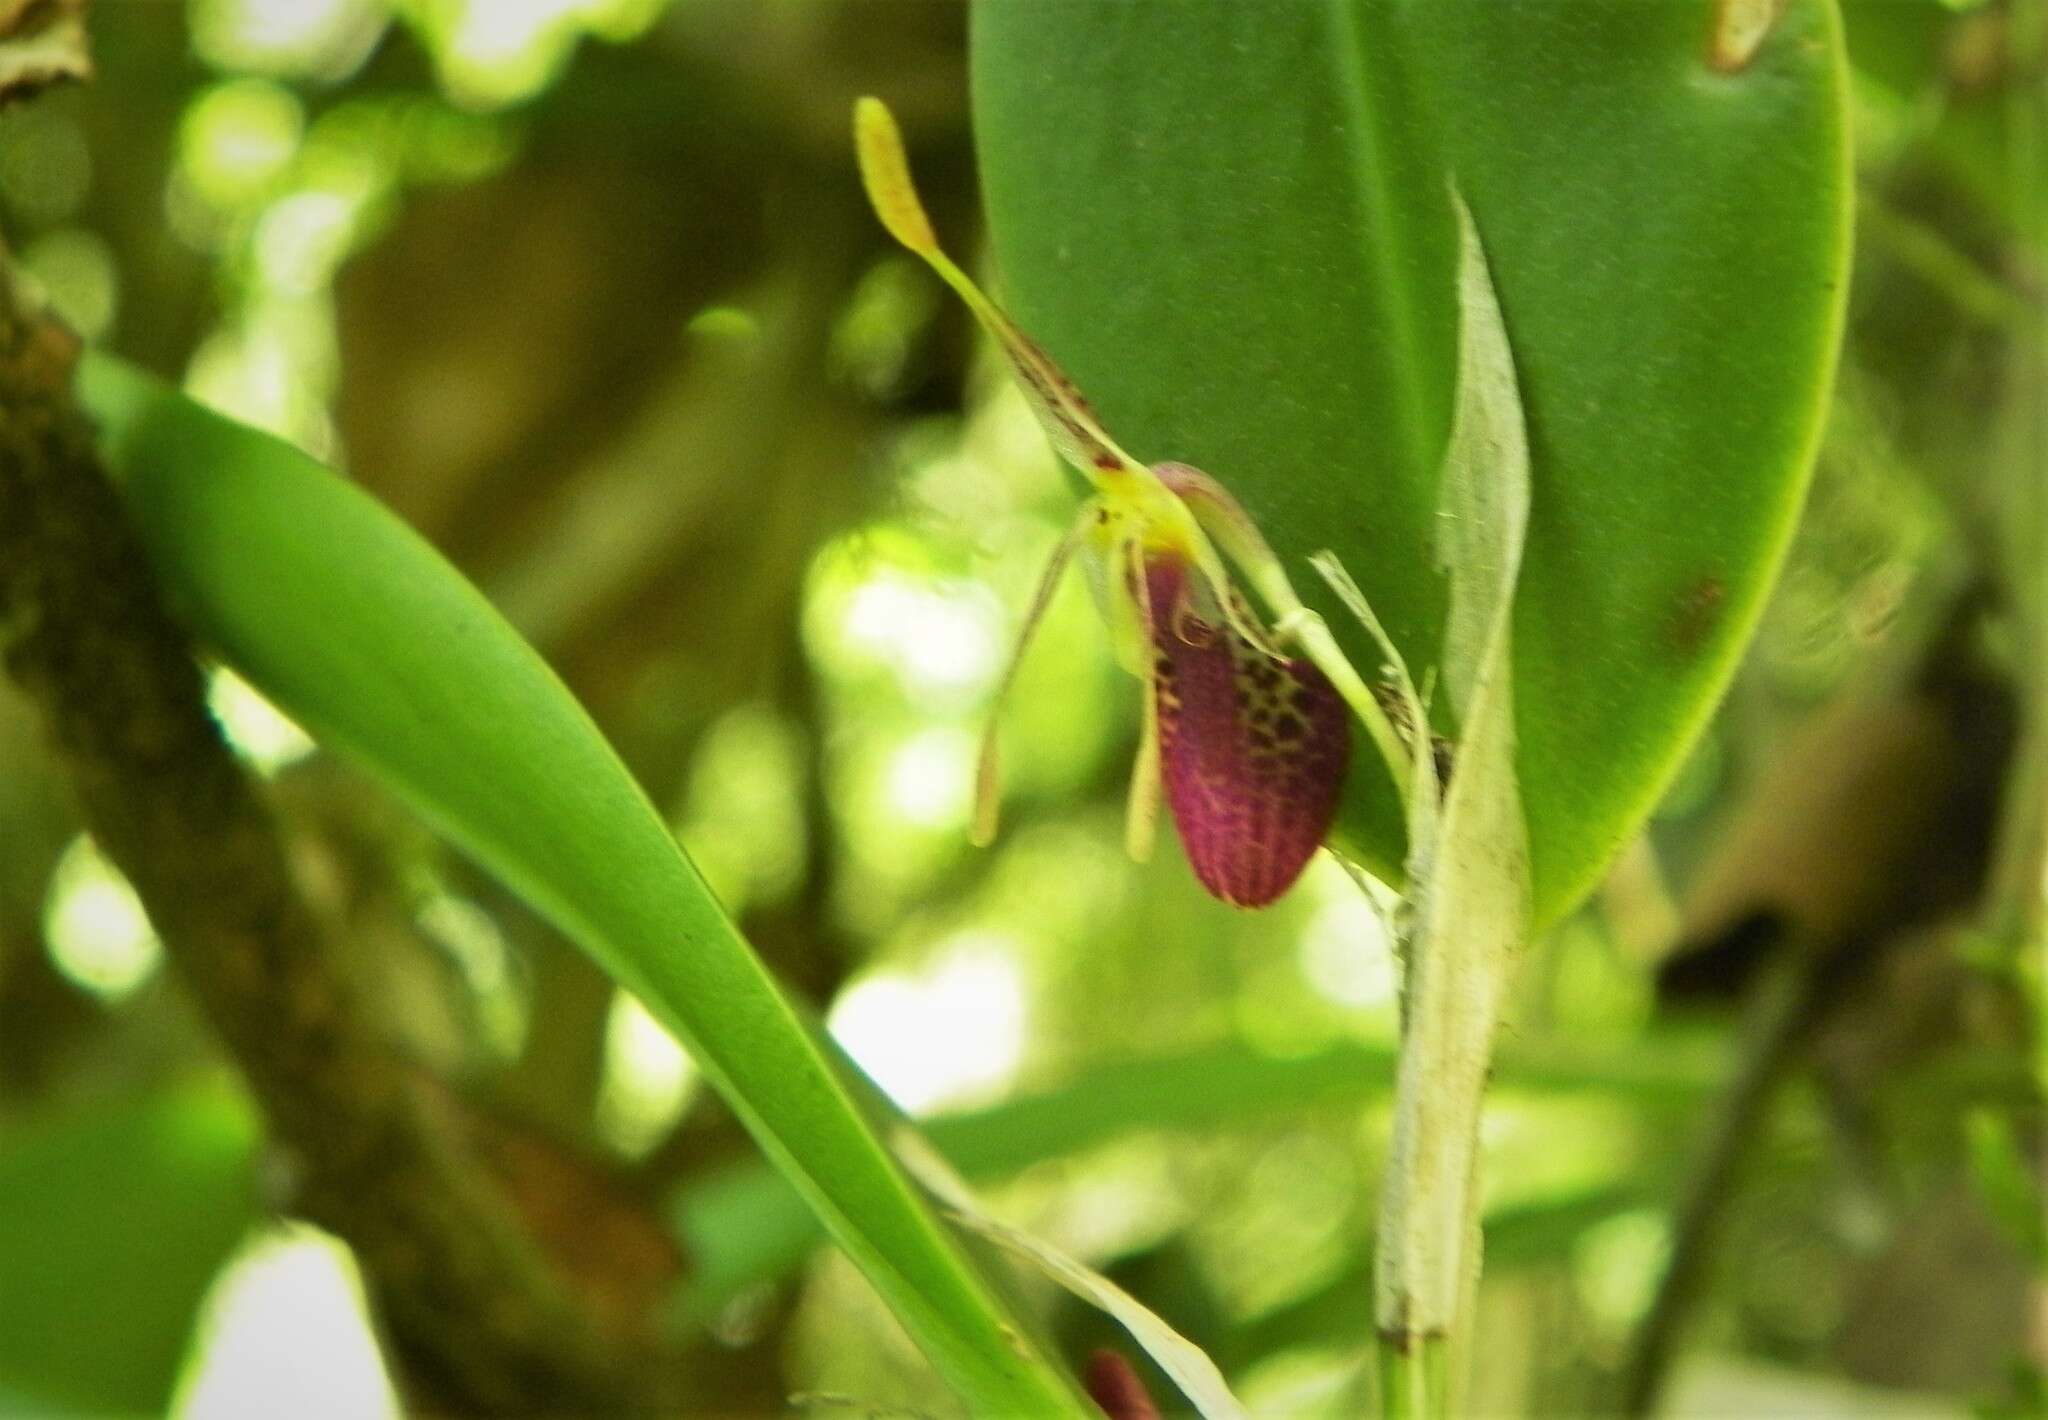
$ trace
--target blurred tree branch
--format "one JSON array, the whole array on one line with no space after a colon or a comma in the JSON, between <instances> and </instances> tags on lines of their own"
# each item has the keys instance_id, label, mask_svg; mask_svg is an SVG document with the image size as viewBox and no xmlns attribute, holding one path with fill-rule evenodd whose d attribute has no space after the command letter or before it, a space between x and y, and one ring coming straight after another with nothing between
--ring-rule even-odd
<instances>
[{"instance_id":1,"label":"blurred tree branch","mask_svg":"<svg viewBox=\"0 0 2048 1420\"><path fill-rule=\"evenodd\" d=\"M408 1372L434 1406L465 1411L646 1408L665 1402L671 1380L630 1342L602 1334L521 1236L509 1204L450 1139L432 1099L392 1056L323 945L321 929L294 885L273 820L230 755L205 707L201 678L184 639L168 618L68 390L76 341L0 281L0 631L8 671L38 707L96 839L134 884L182 975L246 1077L297 1168L295 1210L353 1244Z\"/></svg>"},{"instance_id":2,"label":"blurred tree branch","mask_svg":"<svg viewBox=\"0 0 2048 1420\"><path fill-rule=\"evenodd\" d=\"M660 47L585 52L538 109L518 165L472 185L410 197L394 231L350 262L336 286L344 371L336 417L358 473L448 553L551 661L660 803L676 799L704 732L735 705L781 703L813 746L802 797L810 847L806 877L789 902L759 905L742 924L765 957L813 1001L827 1001L858 954L830 921L832 848L822 780L823 720L808 694L799 627L807 569L818 548L872 508L881 486L869 473L893 415L834 368L833 340L851 291L887 241L869 216L842 148L845 104L832 101L830 141L801 142L759 92L758 68L790 63L759 16L733 16L752 37L721 49L681 37ZM612 984L492 886L468 888L511 931L537 977L526 1051L491 1090L512 1112L587 1131ZM924 6L863 7L860 25L920 29L944 20L953 102L926 108L965 177L956 16ZM652 1178L746 1145L708 1096L695 1123L674 1136ZM737 317L725 331L688 330L690 318L713 306ZM946 350L947 408L965 350ZM436 340L417 340L420 311L432 311ZM963 207L972 189L962 180L949 193Z\"/></svg>"},{"instance_id":3,"label":"blurred tree branch","mask_svg":"<svg viewBox=\"0 0 2048 1420\"><path fill-rule=\"evenodd\" d=\"M1622 1372L1620 1411L1632 1417L1653 1413L1715 1257L1727 1213L1782 1087L1806 1063L1825 1027L1857 1012L1899 1016L1877 974L1886 957L1982 908L2000 807L2018 729L2013 687L1982 665L1975 638L1990 607L1982 587L1966 590L1906 676L1881 665L1856 681L1776 759L1712 861L1698 875L1687 908L1687 939L1659 976L1666 996L1721 995L1748 987L1748 1014L1739 1063L1703 1133L1675 1220L1671 1254Z\"/></svg>"}]
</instances>

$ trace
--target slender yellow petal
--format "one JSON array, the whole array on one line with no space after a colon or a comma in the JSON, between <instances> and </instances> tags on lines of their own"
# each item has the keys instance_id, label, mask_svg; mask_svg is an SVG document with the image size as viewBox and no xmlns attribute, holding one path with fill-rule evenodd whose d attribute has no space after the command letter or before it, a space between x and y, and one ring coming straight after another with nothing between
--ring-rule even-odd
<instances>
[{"instance_id":1,"label":"slender yellow petal","mask_svg":"<svg viewBox=\"0 0 2048 1420\"><path fill-rule=\"evenodd\" d=\"M862 97L856 101L854 121L858 165L871 205L889 233L908 250L928 258L941 251L910 174L898 124L885 104L875 97Z\"/></svg>"},{"instance_id":2,"label":"slender yellow petal","mask_svg":"<svg viewBox=\"0 0 2048 1420\"><path fill-rule=\"evenodd\" d=\"M1080 519L1062 536L1042 572L995 693L983 731L977 768L970 841L977 846L988 846L996 835L1000 805L1000 771L997 732L998 715L1015 681L1025 653L1050 604L1061 577L1095 516L1092 504L1084 508Z\"/></svg>"},{"instance_id":3,"label":"slender yellow petal","mask_svg":"<svg viewBox=\"0 0 2048 1420\"><path fill-rule=\"evenodd\" d=\"M1160 741L1158 675L1149 664L1155 653L1148 636L1145 649L1147 665L1142 681L1141 736L1133 768L1127 804L1126 849L1131 860L1142 863L1149 860L1156 842L1161 793ZM1135 585L1138 609L1143 625L1151 627L1153 615L1141 544L1134 540L1125 544L1131 582Z\"/></svg>"}]
</instances>

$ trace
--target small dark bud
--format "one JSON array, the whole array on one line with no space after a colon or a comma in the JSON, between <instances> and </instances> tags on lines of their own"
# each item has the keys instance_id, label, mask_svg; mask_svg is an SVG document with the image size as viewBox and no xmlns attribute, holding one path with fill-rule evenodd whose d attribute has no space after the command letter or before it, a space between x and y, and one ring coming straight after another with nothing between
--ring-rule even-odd
<instances>
[{"instance_id":1,"label":"small dark bud","mask_svg":"<svg viewBox=\"0 0 2048 1420\"><path fill-rule=\"evenodd\" d=\"M1160 1414L1135 1370L1121 1355L1105 1349L1094 1352L1088 1363L1084 1384L1089 1394L1111 1420L1160 1420Z\"/></svg>"}]
</instances>

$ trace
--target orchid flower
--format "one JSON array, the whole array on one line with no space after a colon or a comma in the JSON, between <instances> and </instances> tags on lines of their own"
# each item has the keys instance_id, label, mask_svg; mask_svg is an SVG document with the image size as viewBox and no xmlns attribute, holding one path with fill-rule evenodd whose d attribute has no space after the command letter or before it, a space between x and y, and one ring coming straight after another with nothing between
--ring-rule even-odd
<instances>
[{"instance_id":1,"label":"orchid flower","mask_svg":"<svg viewBox=\"0 0 2048 1420\"><path fill-rule=\"evenodd\" d=\"M1295 597L1278 560L1244 509L1217 480L1183 463L1143 465L1118 446L1068 377L941 249L915 190L895 120L879 99L862 98L855 107L856 148L867 194L884 227L959 295L998 346L1057 453L1088 477L1094 489L1043 571L996 694L997 711L1068 564L1081 554L1120 663L1144 684L1140 745L1129 792L1126 844L1138 861L1150 856L1162 786L1193 871L1210 893L1237 906L1260 907L1292 886L1323 841L1337 810L1350 755L1349 701L1379 738L1385 718L1316 617ZM993 712L981 746L973 836L982 845L993 839L999 788ZM1307 646L1314 659L1285 655L1231 579L1219 548L1244 572L1289 636ZM1342 694L1324 668L1334 668L1345 686Z\"/></svg>"}]
</instances>

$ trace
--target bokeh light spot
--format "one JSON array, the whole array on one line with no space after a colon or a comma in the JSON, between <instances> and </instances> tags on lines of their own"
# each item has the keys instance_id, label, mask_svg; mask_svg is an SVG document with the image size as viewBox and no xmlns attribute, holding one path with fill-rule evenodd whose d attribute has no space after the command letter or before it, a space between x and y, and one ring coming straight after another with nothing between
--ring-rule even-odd
<instances>
[{"instance_id":1,"label":"bokeh light spot","mask_svg":"<svg viewBox=\"0 0 2048 1420\"><path fill-rule=\"evenodd\" d=\"M209 678L208 703L235 753L268 777L313 752L314 743L305 731L245 681L225 667L215 668Z\"/></svg>"},{"instance_id":2,"label":"bokeh light spot","mask_svg":"<svg viewBox=\"0 0 2048 1420\"><path fill-rule=\"evenodd\" d=\"M389 21L385 5L378 0L193 0L188 14L194 52L211 67L335 81L356 69L374 48Z\"/></svg>"},{"instance_id":3,"label":"bokeh light spot","mask_svg":"<svg viewBox=\"0 0 2048 1420\"><path fill-rule=\"evenodd\" d=\"M237 208L266 192L284 176L297 153L304 129L304 111L293 92L266 79L245 78L214 85L188 107L179 134L179 164L195 192L218 208Z\"/></svg>"},{"instance_id":4,"label":"bokeh light spot","mask_svg":"<svg viewBox=\"0 0 2048 1420\"><path fill-rule=\"evenodd\" d=\"M890 664L910 691L965 699L991 684L1000 666L1001 611L985 588L975 584L931 584L886 570L859 584L845 600L842 627L847 643L871 658Z\"/></svg>"},{"instance_id":5,"label":"bokeh light spot","mask_svg":"<svg viewBox=\"0 0 2048 1420\"><path fill-rule=\"evenodd\" d=\"M966 822L971 803L977 740L968 730L951 726L934 726L910 734L889 754L885 775L885 799L890 813L908 825L933 830L957 828Z\"/></svg>"},{"instance_id":6,"label":"bokeh light spot","mask_svg":"<svg viewBox=\"0 0 2048 1420\"><path fill-rule=\"evenodd\" d=\"M873 398L885 398L902 384L918 339L939 309L937 284L915 261L891 256L877 263L861 278L833 330L829 354L830 367L835 376Z\"/></svg>"},{"instance_id":7,"label":"bokeh light spot","mask_svg":"<svg viewBox=\"0 0 2048 1420\"><path fill-rule=\"evenodd\" d=\"M311 344L332 331L317 321L294 320L289 309L256 309L244 326L217 331L205 340L193 356L184 381L184 390L196 400L228 416L292 441L318 459L333 456L335 433L320 390L326 375Z\"/></svg>"},{"instance_id":8,"label":"bokeh light spot","mask_svg":"<svg viewBox=\"0 0 2048 1420\"><path fill-rule=\"evenodd\" d=\"M1589 1317L1612 1335L1625 1335L1648 1308L1654 1288L1668 1257L1669 1229L1665 1215L1652 1209L1622 1213L1589 1227L1579 1239L1573 1253L1573 1285Z\"/></svg>"},{"instance_id":9,"label":"bokeh light spot","mask_svg":"<svg viewBox=\"0 0 2048 1420\"><path fill-rule=\"evenodd\" d=\"M628 1157L640 1157L652 1149L674 1126L694 1096L700 1078L693 1061L672 1034L631 994L622 990L615 994L605 1033L605 1060L596 1113L598 1133L614 1148Z\"/></svg>"},{"instance_id":10,"label":"bokeh light spot","mask_svg":"<svg viewBox=\"0 0 2048 1420\"><path fill-rule=\"evenodd\" d=\"M44 936L54 965L66 978L104 1000L115 1002L131 994L152 975L161 962L161 945L132 887L89 838L81 835L64 853L50 879L44 913Z\"/></svg>"},{"instance_id":11,"label":"bokeh light spot","mask_svg":"<svg viewBox=\"0 0 2048 1420\"><path fill-rule=\"evenodd\" d=\"M329 1234L299 1222L268 1229L232 1259L217 1279L203 1307L197 1344L171 1411L176 1420L245 1420L254 1416L292 1416L302 1420L394 1420L400 1413L395 1392L369 1325L360 1276L352 1253Z\"/></svg>"},{"instance_id":12,"label":"bokeh light spot","mask_svg":"<svg viewBox=\"0 0 2048 1420\"><path fill-rule=\"evenodd\" d=\"M404 7L437 59L443 84L456 101L479 108L512 104L533 96L550 83L581 36L587 33L612 41L629 40L656 19L667 0L449 0L441 5L415 2Z\"/></svg>"},{"instance_id":13,"label":"bokeh light spot","mask_svg":"<svg viewBox=\"0 0 2048 1420\"><path fill-rule=\"evenodd\" d=\"M307 294L323 289L350 248L354 233L355 204L337 193L307 190L282 199L266 210L256 226L252 248L261 277L274 290L295 294Z\"/></svg>"},{"instance_id":14,"label":"bokeh light spot","mask_svg":"<svg viewBox=\"0 0 2048 1420\"><path fill-rule=\"evenodd\" d=\"M693 860L729 911L736 913L785 898L800 882L810 849L801 795L806 748L798 730L786 717L762 706L741 706L720 717L706 733L693 760L684 807L674 826Z\"/></svg>"},{"instance_id":15,"label":"bokeh light spot","mask_svg":"<svg viewBox=\"0 0 2048 1420\"><path fill-rule=\"evenodd\" d=\"M1313 862L1302 886L1316 902L1298 938L1300 970L1313 990L1332 1004L1355 1010L1390 1005L1398 990L1398 968L1384 913L1335 861L1325 856Z\"/></svg>"},{"instance_id":16,"label":"bokeh light spot","mask_svg":"<svg viewBox=\"0 0 2048 1420\"><path fill-rule=\"evenodd\" d=\"M978 932L962 935L940 949L930 964L920 971L885 970L864 977L841 994L827 1018L833 1035L901 1108L918 1115L938 1107L980 1103L999 1095L1016 1074L1027 1038L1028 1006L1015 942L1000 933Z\"/></svg>"}]
</instances>

